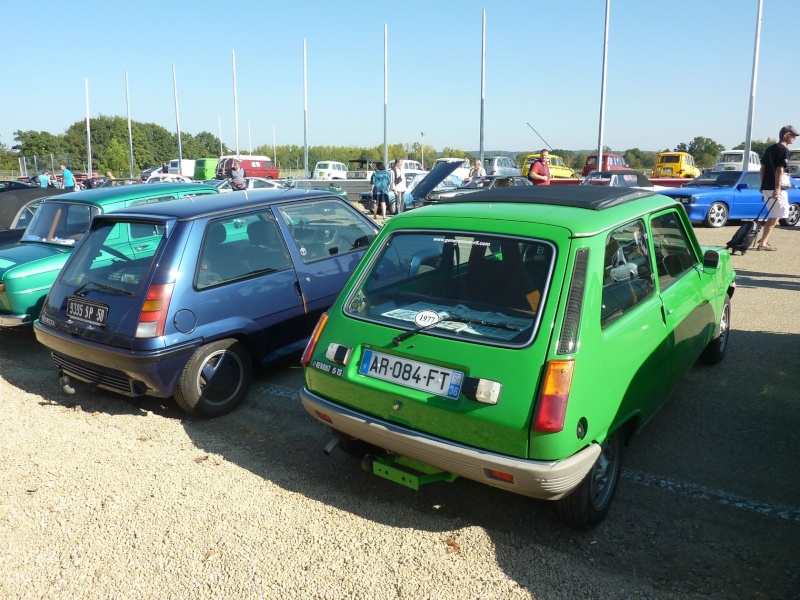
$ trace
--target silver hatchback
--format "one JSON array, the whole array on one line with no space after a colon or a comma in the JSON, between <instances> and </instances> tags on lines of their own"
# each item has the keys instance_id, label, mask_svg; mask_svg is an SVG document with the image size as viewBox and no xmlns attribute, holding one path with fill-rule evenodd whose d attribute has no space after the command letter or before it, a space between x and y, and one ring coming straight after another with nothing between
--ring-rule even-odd
<instances>
[{"instance_id":1,"label":"silver hatchback","mask_svg":"<svg viewBox=\"0 0 800 600\"><path fill-rule=\"evenodd\" d=\"M503 156L488 156L490 157L485 157L484 164L486 175L514 176L518 176L521 174L521 170L516 164L514 158Z\"/></svg>"}]
</instances>

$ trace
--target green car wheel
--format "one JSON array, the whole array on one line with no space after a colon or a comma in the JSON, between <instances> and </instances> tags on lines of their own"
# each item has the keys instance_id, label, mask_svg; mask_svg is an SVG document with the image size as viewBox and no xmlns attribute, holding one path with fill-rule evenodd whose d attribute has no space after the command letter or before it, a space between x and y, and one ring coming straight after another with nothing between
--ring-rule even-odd
<instances>
[{"instance_id":1,"label":"green car wheel","mask_svg":"<svg viewBox=\"0 0 800 600\"><path fill-rule=\"evenodd\" d=\"M561 518L570 526L577 529L588 529L600 523L608 513L619 483L622 454L622 436L618 429L601 444L601 453L594 465L579 486L570 494L557 502L557 510Z\"/></svg>"}]
</instances>

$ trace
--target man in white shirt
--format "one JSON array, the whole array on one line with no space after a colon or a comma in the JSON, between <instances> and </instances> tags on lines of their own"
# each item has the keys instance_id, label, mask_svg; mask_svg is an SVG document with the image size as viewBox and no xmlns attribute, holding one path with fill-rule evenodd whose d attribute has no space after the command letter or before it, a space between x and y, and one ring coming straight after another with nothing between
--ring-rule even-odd
<instances>
[{"instance_id":1,"label":"man in white shirt","mask_svg":"<svg viewBox=\"0 0 800 600\"><path fill-rule=\"evenodd\" d=\"M403 212L405 208L405 201L404 197L406 190L406 183L405 174L403 168L403 159L397 158L392 169L392 179L390 189L395 194L396 208L397 215Z\"/></svg>"},{"instance_id":2,"label":"man in white shirt","mask_svg":"<svg viewBox=\"0 0 800 600\"><path fill-rule=\"evenodd\" d=\"M470 178L479 177L486 177L486 172L482 165L480 160L475 160L474 166L470 171L469 176Z\"/></svg>"}]
</instances>

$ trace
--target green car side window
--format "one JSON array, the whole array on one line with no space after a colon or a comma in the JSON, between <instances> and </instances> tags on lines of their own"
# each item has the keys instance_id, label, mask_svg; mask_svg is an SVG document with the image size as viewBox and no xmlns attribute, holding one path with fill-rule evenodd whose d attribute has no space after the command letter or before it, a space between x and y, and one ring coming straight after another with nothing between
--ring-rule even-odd
<instances>
[{"instance_id":1,"label":"green car side window","mask_svg":"<svg viewBox=\"0 0 800 600\"><path fill-rule=\"evenodd\" d=\"M645 226L641 220L637 220L616 229L607 236L605 249L601 317L601 326L605 328L648 298L654 293L652 264Z\"/></svg>"},{"instance_id":2,"label":"green car side window","mask_svg":"<svg viewBox=\"0 0 800 600\"><path fill-rule=\"evenodd\" d=\"M673 210L652 219L651 224L659 284L660 289L664 289L688 270L698 264L698 260L690 247L684 226L677 217Z\"/></svg>"}]
</instances>

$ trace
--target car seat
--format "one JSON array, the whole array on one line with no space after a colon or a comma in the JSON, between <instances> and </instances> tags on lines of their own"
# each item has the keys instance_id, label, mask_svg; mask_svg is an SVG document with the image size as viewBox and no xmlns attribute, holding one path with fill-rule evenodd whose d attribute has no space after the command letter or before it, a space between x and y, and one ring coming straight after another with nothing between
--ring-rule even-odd
<instances>
[{"instance_id":1,"label":"car seat","mask_svg":"<svg viewBox=\"0 0 800 600\"><path fill-rule=\"evenodd\" d=\"M262 220L257 220L247 225L247 234L250 244L247 254L248 263L254 271L277 270L287 267L289 263L275 223Z\"/></svg>"},{"instance_id":2,"label":"car seat","mask_svg":"<svg viewBox=\"0 0 800 600\"><path fill-rule=\"evenodd\" d=\"M525 270L517 241L506 240L501 243L500 252L487 256L490 246L476 243L472 248L468 260L468 268L462 293L462 299L467 302L471 301L526 311L537 311L541 294L536 285ZM474 241L489 241L478 238Z\"/></svg>"}]
</instances>

